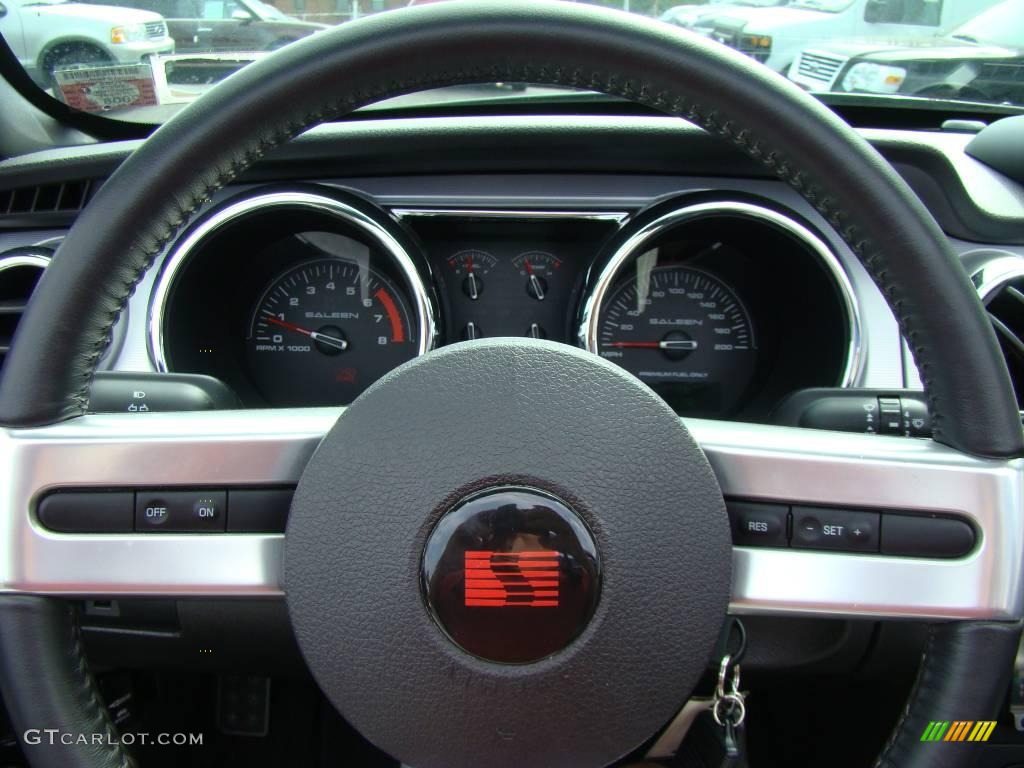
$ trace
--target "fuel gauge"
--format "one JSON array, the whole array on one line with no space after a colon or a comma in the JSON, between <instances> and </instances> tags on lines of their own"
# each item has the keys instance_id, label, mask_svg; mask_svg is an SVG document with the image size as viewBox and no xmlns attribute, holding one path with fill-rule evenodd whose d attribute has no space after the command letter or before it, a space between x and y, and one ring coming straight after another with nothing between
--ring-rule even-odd
<instances>
[{"instance_id":1,"label":"fuel gauge","mask_svg":"<svg viewBox=\"0 0 1024 768\"><path fill-rule=\"evenodd\" d=\"M527 293L530 297L538 301L543 301L548 293L549 281L554 277L563 263L552 254L544 251L530 251L521 254L512 261L512 265L524 280Z\"/></svg>"},{"instance_id":2,"label":"fuel gauge","mask_svg":"<svg viewBox=\"0 0 1024 768\"><path fill-rule=\"evenodd\" d=\"M479 299L484 289L484 278L497 263L497 259L491 254L482 250L468 249L456 253L447 260L448 265L453 271L456 276L462 278L461 284L464 294L471 300L475 301Z\"/></svg>"}]
</instances>

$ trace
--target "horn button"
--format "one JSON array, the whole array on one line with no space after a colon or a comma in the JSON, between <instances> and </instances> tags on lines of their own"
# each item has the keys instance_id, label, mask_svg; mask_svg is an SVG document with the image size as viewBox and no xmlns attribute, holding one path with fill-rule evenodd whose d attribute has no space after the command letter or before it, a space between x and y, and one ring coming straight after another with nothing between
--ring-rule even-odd
<instances>
[{"instance_id":1,"label":"horn button","mask_svg":"<svg viewBox=\"0 0 1024 768\"><path fill-rule=\"evenodd\" d=\"M302 655L327 698L366 738L403 763L420 767L605 766L644 743L677 712L703 673L725 617L731 580L731 543L724 501L709 463L678 417L646 386L615 365L579 349L542 340L486 339L444 347L405 364L375 383L348 408L312 455L296 489L285 537L283 579L289 614Z\"/></svg>"},{"instance_id":2,"label":"horn button","mask_svg":"<svg viewBox=\"0 0 1024 768\"><path fill-rule=\"evenodd\" d=\"M564 648L584 629L593 614L600 592L600 568L596 545L586 524L562 501L549 494L526 488L504 488L481 493L461 502L440 520L427 540L423 558L422 581L425 598L435 620L452 641L470 654L495 662L522 663L544 658Z\"/></svg>"}]
</instances>

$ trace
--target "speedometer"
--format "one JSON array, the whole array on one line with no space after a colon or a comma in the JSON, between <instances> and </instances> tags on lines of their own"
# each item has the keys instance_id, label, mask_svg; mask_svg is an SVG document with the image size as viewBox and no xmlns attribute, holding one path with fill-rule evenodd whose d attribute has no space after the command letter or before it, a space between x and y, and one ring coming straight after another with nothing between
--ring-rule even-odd
<instances>
[{"instance_id":1,"label":"speedometer","mask_svg":"<svg viewBox=\"0 0 1024 768\"><path fill-rule=\"evenodd\" d=\"M681 265L653 266L651 259L641 256L627 275L614 286L606 297L599 319L597 339L598 353L633 373L660 394L675 410L695 415L718 415L733 410L744 394L756 369L757 349L754 329L747 311L735 291L715 276L701 270Z\"/></svg>"},{"instance_id":2,"label":"speedometer","mask_svg":"<svg viewBox=\"0 0 1024 768\"><path fill-rule=\"evenodd\" d=\"M265 289L253 312L246 346L249 365L254 381L267 401L281 405L324 405L349 403L375 379L417 355L416 335L409 303L394 283L378 272L356 262L334 258L321 258L296 265L274 279Z\"/></svg>"}]
</instances>

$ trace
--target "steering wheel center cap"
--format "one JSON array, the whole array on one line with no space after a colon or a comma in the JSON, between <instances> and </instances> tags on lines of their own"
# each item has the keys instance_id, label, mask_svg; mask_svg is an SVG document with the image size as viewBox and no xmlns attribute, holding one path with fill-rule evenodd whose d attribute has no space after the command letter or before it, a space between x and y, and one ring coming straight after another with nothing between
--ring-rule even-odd
<instances>
[{"instance_id":1,"label":"steering wheel center cap","mask_svg":"<svg viewBox=\"0 0 1024 768\"><path fill-rule=\"evenodd\" d=\"M600 563L595 540L583 520L563 501L550 494L527 488L500 488L476 494L460 502L438 522L427 541L422 562L422 585L426 602L439 626L454 643L469 653L492 662L523 663L542 659L564 648L584 630L594 612L600 593Z\"/></svg>"},{"instance_id":2,"label":"steering wheel center cap","mask_svg":"<svg viewBox=\"0 0 1024 768\"><path fill-rule=\"evenodd\" d=\"M291 622L307 664L326 696L353 726L390 755L415 768L505 768L607 765L644 742L675 715L706 668L729 601L732 550L724 500L710 465L678 417L645 385L612 363L579 349L542 340L482 339L439 349L401 366L369 388L347 409L313 454L296 489L285 538L284 583Z\"/></svg>"}]
</instances>

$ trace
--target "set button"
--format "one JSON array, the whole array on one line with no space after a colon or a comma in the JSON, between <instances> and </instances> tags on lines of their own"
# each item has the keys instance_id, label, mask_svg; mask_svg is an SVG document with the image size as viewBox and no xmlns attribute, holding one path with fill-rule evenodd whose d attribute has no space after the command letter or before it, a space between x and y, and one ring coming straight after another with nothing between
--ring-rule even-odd
<instances>
[{"instance_id":1,"label":"set button","mask_svg":"<svg viewBox=\"0 0 1024 768\"><path fill-rule=\"evenodd\" d=\"M792 546L796 548L821 549L862 552L879 552L879 513L839 510L818 507L792 506L793 524Z\"/></svg>"}]
</instances>

